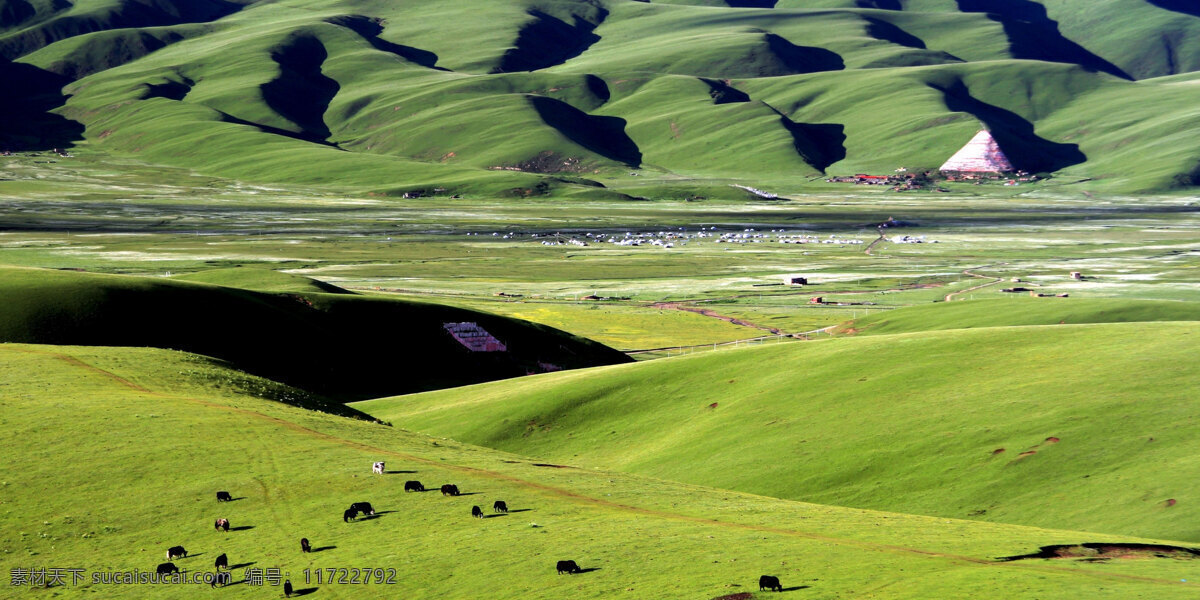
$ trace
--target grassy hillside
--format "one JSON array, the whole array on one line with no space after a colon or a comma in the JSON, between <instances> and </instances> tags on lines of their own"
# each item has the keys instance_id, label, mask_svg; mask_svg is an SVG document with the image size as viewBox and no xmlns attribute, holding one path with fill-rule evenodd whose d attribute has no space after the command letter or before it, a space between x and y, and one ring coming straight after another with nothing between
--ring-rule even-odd
<instances>
[{"instance_id":1,"label":"grassy hillside","mask_svg":"<svg viewBox=\"0 0 1200 600\"><path fill-rule=\"evenodd\" d=\"M87 148L244 179L353 186L384 193L481 193L494 196L581 195L621 198L619 188L632 168L652 176L789 180L799 184L822 175L936 168L982 127L990 128L1018 168L1090 180L1089 187L1122 192L1163 191L1197 186L1197 143L1185 134L1200 123L1186 90L1160 79L1200 70L1200 19L1173 0L1104 0L1083 5L1065 0L961 0L773 2L582 0L409 3L334 0L237 3L211 0L179 9L158 0L81 0L73 5L7 0L8 19L0 22L0 56L17 62L5 76L36 92L13 103L22 112L61 123L3 135L0 144L20 149L58 147L86 140Z\"/></svg>"},{"instance_id":2,"label":"grassy hillside","mask_svg":"<svg viewBox=\"0 0 1200 600\"><path fill-rule=\"evenodd\" d=\"M186 350L227 360L239 368L314 392L345 399L405 391L414 391L515 376L546 369L539 362L566 368L627 362L625 355L602 345L539 325L470 310L430 304L338 294L257 292L221 286L171 280L16 268L0 268L0 340L8 342L118 346L145 346ZM442 329L445 322L474 321L508 346L508 352L470 352ZM231 281L225 273L216 279Z\"/></svg>"},{"instance_id":3,"label":"grassy hillside","mask_svg":"<svg viewBox=\"0 0 1200 600\"><path fill-rule=\"evenodd\" d=\"M921 305L883 312L878 312L842 325L834 332L861 335L892 334L936 330L1037 325L1163 321L1200 321L1200 303L1163 301L1092 298L1080 298L1067 300L1020 297L992 300L979 300Z\"/></svg>"},{"instance_id":4,"label":"grassy hillside","mask_svg":"<svg viewBox=\"0 0 1200 600\"><path fill-rule=\"evenodd\" d=\"M1193 478L1200 442L1190 425L1199 415L1191 394L1196 382L1191 358L1200 347L1200 323L1175 322L993 328L845 339L713 352L694 356L539 377L354 404L366 413L424 432L583 466L596 466L779 497L858 507L1014 523L1200 540L1200 529L1188 526L1190 511L1200 510Z\"/></svg>"},{"instance_id":5,"label":"grassy hillside","mask_svg":"<svg viewBox=\"0 0 1200 600\"><path fill-rule=\"evenodd\" d=\"M818 506L600 471L538 466L530 459L310 411L259 398L218 382L242 376L200 357L158 350L4 345L0 353L5 408L0 436L0 485L9 490L0 519L4 570L58 566L84 569L85 583L66 582L52 591L62 597L113 595L117 588L88 581L93 572L154 569L170 545L184 545L190 556L174 562L189 572L209 571L217 554L227 554L237 584L219 592L234 597L280 596L280 587L257 587L244 582L245 568L278 568L302 592L333 598L629 598L767 598L755 587L760 574L777 574L785 588L812 598L966 597L986 592L1010 598L1190 598L1196 594L1192 561L1164 559L1093 561L1060 558L997 563L996 557L1033 553L1041 545L1150 540ZM395 569L393 584L317 584L314 569ZM179 588L167 585L122 585L122 598L176 598ZM402 492L404 480L458 484L464 496ZM359 500L373 503L377 517L343 524L340 511ZM468 511L499 498L508 502L510 514L477 521ZM588 573L555 575L556 560L575 559ZM386 460L389 475L370 475L372 461ZM212 521L229 518L232 531L213 532ZM316 551L302 555L297 540L306 536ZM216 490L229 490L235 502L216 503Z\"/></svg>"},{"instance_id":6,"label":"grassy hillside","mask_svg":"<svg viewBox=\"0 0 1200 600\"><path fill-rule=\"evenodd\" d=\"M350 294L351 292L331 284L307 277L258 268L229 268L225 269L214 269L173 276L174 280L204 283L264 292L273 292Z\"/></svg>"}]
</instances>

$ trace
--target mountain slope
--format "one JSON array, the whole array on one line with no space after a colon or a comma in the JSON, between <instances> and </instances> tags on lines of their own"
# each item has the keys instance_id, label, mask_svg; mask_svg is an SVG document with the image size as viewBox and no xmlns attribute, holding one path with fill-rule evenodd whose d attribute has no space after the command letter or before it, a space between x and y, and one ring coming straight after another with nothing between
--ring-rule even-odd
<instances>
[{"instance_id":1,"label":"mountain slope","mask_svg":"<svg viewBox=\"0 0 1200 600\"><path fill-rule=\"evenodd\" d=\"M1200 539L1200 529L1187 527L1184 512L1196 510L1195 459L1200 443L1190 424L1200 416L1190 394L1196 383L1191 357L1200 346L1200 322L1168 322L992 328L844 339L726 351L356 403L355 408L409 428L510 451L785 498L885 510L1122 533Z\"/></svg>"},{"instance_id":2,"label":"mountain slope","mask_svg":"<svg viewBox=\"0 0 1200 600\"><path fill-rule=\"evenodd\" d=\"M9 0L8 26L0 31L0 50L25 68L17 81L43 82L22 111L68 118L70 126L54 143L18 135L0 142L18 148L58 147L84 139L91 148L238 178L365 187L373 191L514 194L581 193L619 197L586 182L583 189L554 175L615 178L632 167L667 176L803 179L828 174L934 169L981 128L990 128L1017 166L1116 192L1166 191L1194 186L1200 145L1186 135L1200 120L1186 91L1160 79L1200 70L1200 19L1168 2L1104 0L1083 5L1062 0L965 0L647 3L630 0L500 0L483 4L458 0L429 4L334 0L237 4L216 0L173 12L161 2L82 0L68 9L22 8Z\"/></svg>"},{"instance_id":3,"label":"mountain slope","mask_svg":"<svg viewBox=\"0 0 1200 600\"><path fill-rule=\"evenodd\" d=\"M759 574L776 574L786 589L824 598L855 596L866 590L880 599L972 596L982 589L1012 598L1187 598L1195 596L1191 560L1153 559L1103 562L1056 558L1000 562L997 557L1028 554L1047 544L1168 542L846 509L778 500L601 471L537 466L534 460L302 409L257 397L223 383L243 376L200 357L160 350L31 346L0 345L0 376L5 393L4 428L0 429L0 478L9 494L0 517L0 537L11 569L29 563L69 564L85 571L84 580L56 586L58 595L112 595L118 586L91 582L91 573L155 569L168 546L184 545L189 556L173 562L191 574L208 571L217 555L227 554L235 584L220 594L279 596L280 586L247 584L245 568L278 569L301 593L333 598L437 597L450 599L611 598L713 597L755 593ZM381 569L381 583L333 584L325 569ZM120 585L122 598L177 598L175 585ZM457 484L464 496L403 492L405 480ZM342 512L350 503L366 501L376 509L375 517L342 523ZM585 573L556 575L555 562L575 559ZM511 512L493 517L489 503L505 499ZM231 531L215 533L210 526L217 517L230 519ZM371 475L373 461L387 461L387 475ZM470 518L471 505L485 506L488 519ZM227 490L236 500L216 503L216 490ZM309 538L314 552L301 553L298 539Z\"/></svg>"},{"instance_id":4,"label":"mountain slope","mask_svg":"<svg viewBox=\"0 0 1200 600\"><path fill-rule=\"evenodd\" d=\"M543 326L460 308L337 293L285 292L269 293L184 281L13 268L0 269L0 341L9 342L111 346L145 346L186 350L226 360L241 369L314 392L344 399L441 387L521 375L554 367L567 368L628 362L626 355L596 343ZM443 328L443 323L476 322L508 347L505 352L470 352Z\"/></svg>"}]
</instances>

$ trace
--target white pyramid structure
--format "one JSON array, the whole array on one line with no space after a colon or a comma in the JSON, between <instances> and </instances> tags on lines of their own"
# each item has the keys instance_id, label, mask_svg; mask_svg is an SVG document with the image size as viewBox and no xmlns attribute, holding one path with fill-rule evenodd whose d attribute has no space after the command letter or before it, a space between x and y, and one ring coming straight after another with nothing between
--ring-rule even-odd
<instances>
[{"instance_id":1,"label":"white pyramid structure","mask_svg":"<svg viewBox=\"0 0 1200 600\"><path fill-rule=\"evenodd\" d=\"M968 143L941 166L940 170L944 172L981 173L1002 173L1011 172L1015 170L1007 157L1001 149L989 131L981 129Z\"/></svg>"}]
</instances>

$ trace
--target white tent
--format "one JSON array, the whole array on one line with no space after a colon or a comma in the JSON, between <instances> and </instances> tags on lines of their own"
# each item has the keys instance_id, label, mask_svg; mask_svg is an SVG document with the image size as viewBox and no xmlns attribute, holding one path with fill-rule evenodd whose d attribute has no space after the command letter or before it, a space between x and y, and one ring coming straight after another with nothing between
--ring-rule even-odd
<instances>
[{"instance_id":1,"label":"white tent","mask_svg":"<svg viewBox=\"0 0 1200 600\"><path fill-rule=\"evenodd\" d=\"M941 166L940 171L975 173L1002 173L1011 172L1015 170L1007 157L1001 149L989 131L981 129L968 143Z\"/></svg>"}]
</instances>

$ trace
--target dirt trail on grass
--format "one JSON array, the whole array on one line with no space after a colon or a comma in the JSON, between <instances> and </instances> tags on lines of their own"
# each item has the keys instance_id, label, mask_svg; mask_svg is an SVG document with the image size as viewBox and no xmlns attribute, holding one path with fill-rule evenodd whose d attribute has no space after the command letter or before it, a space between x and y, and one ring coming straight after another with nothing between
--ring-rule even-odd
<instances>
[{"instance_id":1,"label":"dirt trail on grass","mask_svg":"<svg viewBox=\"0 0 1200 600\"><path fill-rule=\"evenodd\" d=\"M662 302L649 305L652 308L687 311L705 316L722 320L732 324L761 330L769 332L777 336L783 332L779 329L758 325L748 321L720 314L708 309L704 309L692 306L688 306L678 302Z\"/></svg>"},{"instance_id":2,"label":"dirt trail on grass","mask_svg":"<svg viewBox=\"0 0 1200 600\"><path fill-rule=\"evenodd\" d=\"M925 550L904 546L829 536L808 532L754 524L732 522L637 506L601 499L565 489L482 468L453 464L374 446L308 428L290 421L248 409L240 408L190 397L167 394L146 388L114 373L87 363L73 356L38 349L6 347L7 350L50 357L104 378L135 392L159 398L180 400L273 423L308 437L363 451L375 456L382 454L432 467L510 483L540 492L547 496L562 498L573 502L669 520L790 536L870 550L925 557L992 568L1014 568L1066 575L1142 582L1166 585L1194 585L1175 580L1114 573L1085 572L1076 568L1015 562L1000 562L990 559Z\"/></svg>"},{"instance_id":3,"label":"dirt trail on grass","mask_svg":"<svg viewBox=\"0 0 1200 600\"><path fill-rule=\"evenodd\" d=\"M869 245L867 247L864 251L866 255L870 256L872 255L872 251L876 245L885 240L885 236L881 233L880 236Z\"/></svg>"},{"instance_id":4,"label":"dirt trail on grass","mask_svg":"<svg viewBox=\"0 0 1200 600\"><path fill-rule=\"evenodd\" d=\"M988 282L973 286L960 291L949 293L944 297L944 301L948 302L953 301L955 297L993 285L1001 282L1004 278L986 276L976 273L969 269L962 271L963 274L971 277L990 280Z\"/></svg>"}]
</instances>

